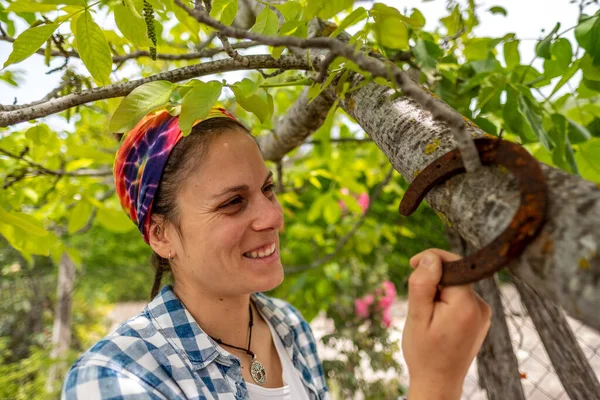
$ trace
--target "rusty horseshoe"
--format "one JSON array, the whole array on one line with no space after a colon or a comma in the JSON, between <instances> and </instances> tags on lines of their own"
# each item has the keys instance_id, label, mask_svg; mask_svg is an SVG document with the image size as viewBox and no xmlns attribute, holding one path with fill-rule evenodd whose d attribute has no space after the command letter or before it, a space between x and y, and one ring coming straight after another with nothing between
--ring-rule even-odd
<instances>
[{"instance_id":1,"label":"rusty horseshoe","mask_svg":"<svg viewBox=\"0 0 600 400\"><path fill-rule=\"evenodd\" d=\"M522 146L505 140L492 138L479 138L474 140L483 165L499 165L505 167L516 177L520 191L520 204L509 225L500 235L487 245L461 260L443 263L443 272L440 284L447 286L471 283L492 275L506 264L520 255L541 229L545 221L547 202L547 186L539 164ZM413 181L403 196L399 209L400 214L407 216L415 211L427 193L435 186L460 173L465 172L459 150L455 149L444 155L426 167Z\"/></svg>"}]
</instances>

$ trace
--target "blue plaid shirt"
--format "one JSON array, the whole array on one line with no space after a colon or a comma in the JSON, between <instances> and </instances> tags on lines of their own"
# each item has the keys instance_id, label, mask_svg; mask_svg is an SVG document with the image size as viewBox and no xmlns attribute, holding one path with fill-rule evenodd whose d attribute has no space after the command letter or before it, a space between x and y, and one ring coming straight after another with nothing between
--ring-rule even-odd
<instances>
[{"instance_id":1,"label":"blue plaid shirt","mask_svg":"<svg viewBox=\"0 0 600 400\"><path fill-rule=\"evenodd\" d=\"M109 399L113 400L154 399L249 399L247 388L243 378L239 359L216 344L199 326L169 286L165 286L140 314L130 319L108 336L97 343L77 360L68 373L63 388L62 399ZM310 327L297 310L286 302L257 293L251 296L259 310L277 331L312 400L330 399L321 363L316 351L316 343Z\"/></svg>"}]
</instances>

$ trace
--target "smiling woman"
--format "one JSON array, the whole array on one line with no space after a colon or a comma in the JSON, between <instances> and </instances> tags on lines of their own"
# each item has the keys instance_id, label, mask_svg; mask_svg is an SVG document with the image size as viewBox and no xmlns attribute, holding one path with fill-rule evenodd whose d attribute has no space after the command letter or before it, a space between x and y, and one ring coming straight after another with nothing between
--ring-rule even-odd
<instances>
[{"instance_id":1,"label":"smiling woman","mask_svg":"<svg viewBox=\"0 0 600 400\"><path fill-rule=\"evenodd\" d=\"M124 139L114 165L116 191L123 207L153 250L153 262L156 272L150 303L140 314L126 322L87 351L71 368L64 383L63 399L278 399L289 400L328 399L329 395L315 340L309 325L294 307L285 302L261 294L279 286L284 277L279 248L279 231L283 225L283 211L274 191L273 177L263 159L259 146L247 129L223 108L214 108L203 121L196 121L189 136L183 136L178 118L163 110L151 113L142 119ZM441 261L456 258L453 254L431 250L414 257L413 266L421 265L411 276L409 291L409 314L405 331L404 349L411 376L410 399L444 398L458 399L467 368L480 347L489 326L490 309L468 286L438 289L441 273ZM172 273L173 282L159 290L164 272Z\"/></svg>"}]
</instances>

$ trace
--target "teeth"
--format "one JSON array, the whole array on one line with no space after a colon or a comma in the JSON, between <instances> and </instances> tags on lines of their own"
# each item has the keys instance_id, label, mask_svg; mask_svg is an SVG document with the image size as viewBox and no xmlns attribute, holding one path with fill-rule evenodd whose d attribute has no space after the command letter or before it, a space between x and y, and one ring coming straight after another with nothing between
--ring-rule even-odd
<instances>
[{"instance_id":1,"label":"teeth","mask_svg":"<svg viewBox=\"0 0 600 400\"><path fill-rule=\"evenodd\" d=\"M253 259L267 257L273 254L276 248L276 244L274 242L273 244L267 247L267 248L257 252L255 251L250 252L243 254L246 256L250 258L255 258Z\"/></svg>"}]
</instances>

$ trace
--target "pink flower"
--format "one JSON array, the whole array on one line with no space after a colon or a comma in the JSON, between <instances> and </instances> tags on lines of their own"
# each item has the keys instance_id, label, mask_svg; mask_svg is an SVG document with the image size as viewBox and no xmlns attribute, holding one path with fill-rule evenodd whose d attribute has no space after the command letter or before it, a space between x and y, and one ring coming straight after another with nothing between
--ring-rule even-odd
<instances>
[{"instance_id":1,"label":"pink flower","mask_svg":"<svg viewBox=\"0 0 600 400\"><path fill-rule=\"evenodd\" d=\"M372 295L367 295L360 299L355 299L355 312L357 316L361 318L365 318L369 317L369 308L374 301L374 296Z\"/></svg>"},{"instance_id":2,"label":"pink flower","mask_svg":"<svg viewBox=\"0 0 600 400\"><path fill-rule=\"evenodd\" d=\"M363 193L361 194L360 194L357 201L362 210L363 213L365 213L368 207L370 202L370 198L368 194L369 193Z\"/></svg>"},{"instance_id":3,"label":"pink flower","mask_svg":"<svg viewBox=\"0 0 600 400\"><path fill-rule=\"evenodd\" d=\"M384 326L384 327L388 328L391 326L392 322L391 312L391 308L388 307L383 310L382 317L382 322Z\"/></svg>"},{"instance_id":4,"label":"pink flower","mask_svg":"<svg viewBox=\"0 0 600 400\"><path fill-rule=\"evenodd\" d=\"M385 281L382 283L383 291L383 295L380 299L378 304L379 308L384 310L388 308L393 304L395 300L397 295L395 287L393 283L389 281ZM379 294L382 290L378 290Z\"/></svg>"}]
</instances>

